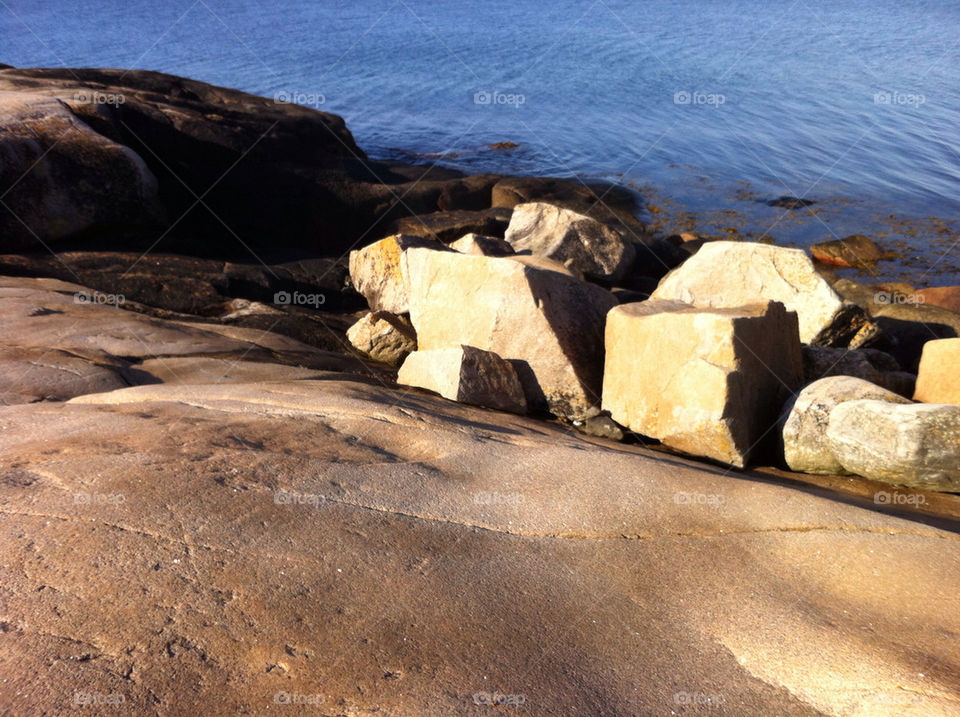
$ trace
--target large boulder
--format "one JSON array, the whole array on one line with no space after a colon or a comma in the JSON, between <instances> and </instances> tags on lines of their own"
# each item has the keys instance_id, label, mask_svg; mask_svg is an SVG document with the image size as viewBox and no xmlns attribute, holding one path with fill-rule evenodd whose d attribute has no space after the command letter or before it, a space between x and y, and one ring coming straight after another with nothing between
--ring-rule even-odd
<instances>
[{"instance_id":1,"label":"large boulder","mask_svg":"<svg viewBox=\"0 0 960 717\"><path fill-rule=\"evenodd\" d=\"M930 490L960 492L960 406L937 404L919 404L899 405L877 400L856 400L840 404L831 412L826 434L828 447L846 471L878 481Z\"/></svg>"},{"instance_id":2,"label":"large boulder","mask_svg":"<svg viewBox=\"0 0 960 717\"><path fill-rule=\"evenodd\" d=\"M843 301L821 275L817 273L810 258L804 251L756 243L717 241L705 244L697 253L663 279L651 298L685 302L702 307L729 308L768 300L782 302L786 308L798 314L801 342L808 344L843 346L864 342L864 331L870 334L869 323L861 310Z\"/></svg>"},{"instance_id":3,"label":"large boulder","mask_svg":"<svg viewBox=\"0 0 960 717\"><path fill-rule=\"evenodd\" d=\"M455 348L417 351L409 355L400 368L397 380L399 384L419 387L434 391L451 400L521 414L526 413L526 402L523 388L513 365L492 352L465 345Z\"/></svg>"},{"instance_id":4,"label":"large boulder","mask_svg":"<svg viewBox=\"0 0 960 717\"><path fill-rule=\"evenodd\" d=\"M635 248L617 232L596 220L573 211L545 203L518 204L514 209L510 223L504 239L517 251L551 258L581 272L590 279L611 283L625 275L635 258Z\"/></svg>"},{"instance_id":5,"label":"large boulder","mask_svg":"<svg viewBox=\"0 0 960 717\"><path fill-rule=\"evenodd\" d=\"M156 178L138 153L98 133L74 115L63 101L37 94L6 92L0 82L0 183L4 206L0 212L0 246L10 251L45 251L48 244L85 234L157 227L163 219Z\"/></svg>"},{"instance_id":6,"label":"large boulder","mask_svg":"<svg viewBox=\"0 0 960 717\"><path fill-rule=\"evenodd\" d=\"M382 311L368 312L347 330L347 337L353 347L374 360L396 366L400 365L407 356L417 348L416 332L406 317Z\"/></svg>"},{"instance_id":7,"label":"large boulder","mask_svg":"<svg viewBox=\"0 0 960 717\"><path fill-rule=\"evenodd\" d=\"M491 351L515 363L531 409L548 409L556 415L574 419L585 419L596 413L601 389L603 357L603 328L607 312L617 303L613 295L601 288L534 262L436 251L418 247L404 252L411 320L417 332L420 350L458 347L464 344Z\"/></svg>"},{"instance_id":8,"label":"large boulder","mask_svg":"<svg viewBox=\"0 0 960 717\"><path fill-rule=\"evenodd\" d=\"M832 411L839 405L848 401L867 399L887 401L892 404L910 404L909 399L860 378L840 375L823 378L807 385L785 409L782 433L785 462L792 471L816 474L842 474L846 472L827 445L826 434Z\"/></svg>"},{"instance_id":9,"label":"large boulder","mask_svg":"<svg viewBox=\"0 0 960 717\"><path fill-rule=\"evenodd\" d=\"M385 238L358 250L351 251L349 261L350 277L355 289L367 299L368 304L373 311L385 311L397 314L409 313L409 309L406 285L401 260L403 252L414 247L422 247L442 250L446 248L434 240L412 235L397 234Z\"/></svg>"},{"instance_id":10,"label":"large boulder","mask_svg":"<svg viewBox=\"0 0 960 717\"><path fill-rule=\"evenodd\" d=\"M924 344L920 362L914 399L922 402L960 405L960 338L953 338L930 341Z\"/></svg>"},{"instance_id":11,"label":"large boulder","mask_svg":"<svg viewBox=\"0 0 960 717\"><path fill-rule=\"evenodd\" d=\"M801 354L796 315L775 301L732 309L698 308L678 302L654 300L618 306L608 314L606 328L606 358L603 388L603 406L616 421L686 453L704 456L738 467L744 467L791 392L798 387L802 378Z\"/></svg>"},{"instance_id":12,"label":"large boulder","mask_svg":"<svg viewBox=\"0 0 960 717\"><path fill-rule=\"evenodd\" d=\"M932 305L905 303L890 303L877 307L873 312L874 319L882 331L881 342L876 345L896 357L898 361L905 370L917 372L925 344L932 340L960 337L960 314Z\"/></svg>"}]
</instances>

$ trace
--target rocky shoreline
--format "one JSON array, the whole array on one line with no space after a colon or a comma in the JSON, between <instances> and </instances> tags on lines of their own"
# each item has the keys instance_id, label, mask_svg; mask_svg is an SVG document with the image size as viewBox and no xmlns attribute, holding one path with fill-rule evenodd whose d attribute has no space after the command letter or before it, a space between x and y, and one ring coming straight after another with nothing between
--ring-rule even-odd
<instances>
[{"instance_id":1,"label":"rocky shoreline","mask_svg":"<svg viewBox=\"0 0 960 717\"><path fill-rule=\"evenodd\" d=\"M621 188L554 179L478 175L371 161L337 116L150 71L0 68L0 523L4 544L0 703L17 713L75 708L78 694L106 696L129 713L266 713L301 696L321 714L461 714L501 704L538 714L661 714L724 708L742 714L853 714L898 707L946 715L959 701L956 609L960 485L960 289L860 284L830 275L829 267L875 262L883 253L862 235L804 250L689 235L659 236L638 219L634 196Z\"/></svg>"}]
</instances>

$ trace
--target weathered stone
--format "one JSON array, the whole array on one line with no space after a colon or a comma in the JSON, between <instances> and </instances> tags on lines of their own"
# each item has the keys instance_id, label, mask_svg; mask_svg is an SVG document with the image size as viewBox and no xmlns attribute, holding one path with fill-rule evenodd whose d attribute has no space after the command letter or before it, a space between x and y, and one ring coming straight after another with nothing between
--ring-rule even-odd
<instances>
[{"instance_id":1,"label":"weathered stone","mask_svg":"<svg viewBox=\"0 0 960 717\"><path fill-rule=\"evenodd\" d=\"M359 250L351 251L349 260L350 276L355 289L366 298L372 311L386 311L396 314L408 313L409 309L405 278L402 273L401 256L407 250L413 247L424 247L434 249L445 249L445 247L434 240L412 235L397 234L378 241Z\"/></svg>"},{"instance_id":2,"label":"weathered stone","mask_svg":"<svg viewBox=\"0 0 960 717\"><path fill-rule=\"evenodd\" d=\"M875 480L930 490L960 492L960 406L937 404L895 405L885 401L871 400L856 400L840 404L831 411L826 434L828 447L846 471Z\"/></svg>"},{"instance_id":3,"label":"weathered stone","mask_svg":"<svg viewBox=\"0 0 960 717\"><path fill-rule=\"evenodd\" d=\"M794 471L816 474L843 474L845 470L827 445L826 434L832 410L843 402L864 399L882 400L895 404L907 404L911 402L906 398L860 378L839 375L823 378L808 385L785 408L782 434L786 464Z\"/></svg>"},{"instance_id":4,"label":"weathered stone","mask_svg":"<svg viewBox=\"0 0 960 717\"><path fill-rule=\"evenodd\" d=\"M618 442L623 440L624 434L620 426L608 415L601 414L590 418L582 422L573 422L576 429L585 434L596 437L604 438Z\"/></svg>"},{"instance_id":5,"label":"weathered stone","mask_svg":"<svg viewBox=\"0 0 960 717\"><path fill-rule=\"evenodd\" d=\"M449 245L453 249L461 253L486 256L502 257L515 254L513 247L504 240L496 237L485 236L474 233L469 233Z\"/></svg>"},{"instance_id":6,"label":"weathered stone","mask_svg":"<svg viewBox=\"0 0 960 717\"><path fill-rule=\"evenodd\" d=\"M66 400L80 395L110 391L130 385L123 377L126 363L102 354L84 357L60 350L35 347L20 348L5 346L0 349L0 406L48 400Z\"/></svg>"},{"instance_id":7,"label":"weathered stone","mask_svg":"<svg viewBox=\"0 0 960 717\"><path fill-rule=\"evenodd\" d=\"M369 312L348 329L347 337L351 344L362 353L377 361L397 366L412 352L417 348L416 333L407 318L385 311Z\"/></svg>"},{"instance_id":8,"label":"weathered stone","mask_svg":"<svg viewBox=\"0 0 960 717\"><path fill-rule=\"evenodd\" d=\"M635 250L632 244L624 240L620 234L607 226L587 216L546 203L531 203L516 205L505 237L506 241L518 252L526 252L553 259L583 273L587 277L598 281L613 282L624 275L630 267L635 257Z\"/></svg>"},{"instance_id":9,"label":"weathered stone","mask_svg":"<svg viewBox=\"0 0 960 717\"><path fill-rule=\"evenodd\" d=\"M416 329L420 350L455 348L464 344L495 352L516 365L531 409L547 408L557 415L580 420L596 414L602 381L603 327L607 311L618 302L608 291L565 274L522 263L532 257L491 258L417 248L405 252L404 257L409 286L411 320Z\"/></svg>"},{"instance_id":10,"label":"weathered stone","mask_svg":"<svg viewBox=\"0 0 960 717\"><path fill-rule=\"evenodd\" d=\"M879 306L874 310L874 318L881 331L881 338L875 345L894 356L905 370L917 372L923 348L928 341L939 339L960 337L960 315L937 306L908 303L898 303Z\"/></svg>"},{"instance_id":11,"label":"weathered stone","mask_svg":"<svg viewBox=\"0 0 960 717\"><path fill-rule=\"evenodd\" d=\"M843 267L866 268L872 267L886 255L873 241L864 235L856 234L839 239L811 245L811 253L816 261L826 264Z\"/></svg>"},{"instance_id":12,"label":"weathered stone","mask_svg":"<svg viewBox=\"0 0 960 717\"><path fill-rule=\"evenodd\" d=\"M960 337L929 341L924 344L917 379L914 400L931 403L960 405Z\"/></svg>"},{"instance_id":13,"label":"weathered stone","mask_svg":"<svg viewBox=\"0 0 960 717\"><path fill-rule=\"evenodd\" d=\"M829 376L846 376L855 377L879 386L902 396L909 396L913 394L916 377L912 374L900 370L899 365L894 357L881 351L870 349L853 350L804 345L803 349L804 371L804 383L809 384Z\"/></svg>"},{"instance_id":14,"label":"weathered stone","mask_svg":"<svg viewBox=\"0 0 960 717\"><path fill-rule=\"evenodd\" d=\"M608 315L606 329L606 359L603 388L603 406L617 422L679 450L741 467L746 465L758 443L777 416L788 395L799 386L802 376L801 352L796 315L777 302L727 309L698 308L677 302L652 300L615 307Z\"/></svg>"},{"instance_id":15,"label":"weathered stone","mask_svg":"<svg viewBox=\"0 0 960 717\"><path fill-rule=\"evenodd\" d=\"M802 250L745 242L716 241L707 243L693 256L663 279L651 298L680 301L703 307L728 308L767 300L778 301L798 315L801 341L808 344L833 345L847 345L864 327L866 320L861 311L856 317L849 312L850 308L816 271L809 256Z\"/></svg>"},{"instance_id":16,"label":"weathered stone","mask_svg":"<svg viewBox=\"0 0 960 717\"><path fill-rule=\"evenodd\" d=\"M419 387L434 391L451 400L521 414L526 413L526 402L523 388L512 364L492 352L465 345L457 348L439 349L412 352L400 368L397 380L399 384Z\"/></svg>"}]
</instances>

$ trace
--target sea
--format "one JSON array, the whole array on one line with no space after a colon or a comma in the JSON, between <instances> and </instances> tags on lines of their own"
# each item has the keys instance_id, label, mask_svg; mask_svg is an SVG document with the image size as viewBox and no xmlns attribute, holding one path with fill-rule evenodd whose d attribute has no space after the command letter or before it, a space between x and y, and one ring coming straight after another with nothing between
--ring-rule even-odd
<instances>
[{"instance_id":1,"label":"sea","mask_svg":"<svg viewBox=\"0 0 960 717\"><path fill-rule=\"evenodd\" d=\"M663 234L690 232L803 247L855 233L868 234L892 256L853 277L866 281L907 281L916 286L960 284L960 4L954 0L487 0L163 0L0 0L0 62L22 67L110 67L160 70L343 115L359 144L371 157L486 172L614 181L635 190L643 201L642 217ZM783 195L813 202L791 209L768 203Z\"/></svg>"}]
</instances>

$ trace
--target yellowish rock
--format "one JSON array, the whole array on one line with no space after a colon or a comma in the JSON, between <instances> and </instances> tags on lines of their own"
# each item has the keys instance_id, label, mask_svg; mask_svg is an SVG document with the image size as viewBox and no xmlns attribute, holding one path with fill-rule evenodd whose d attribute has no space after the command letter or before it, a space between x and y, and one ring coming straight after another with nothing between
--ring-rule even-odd
<instances>
[{"instance_id":1,"label":"yellowish rock","mask_svg":"<svg viewBox=\"0 0 960 717\"><path fill-rule=\"evenodd\" d=\"M914 400L931 403L960 405L960 338L950 338L930 341L924 344L914 396Z\"/></svg>"}]
</instances>

